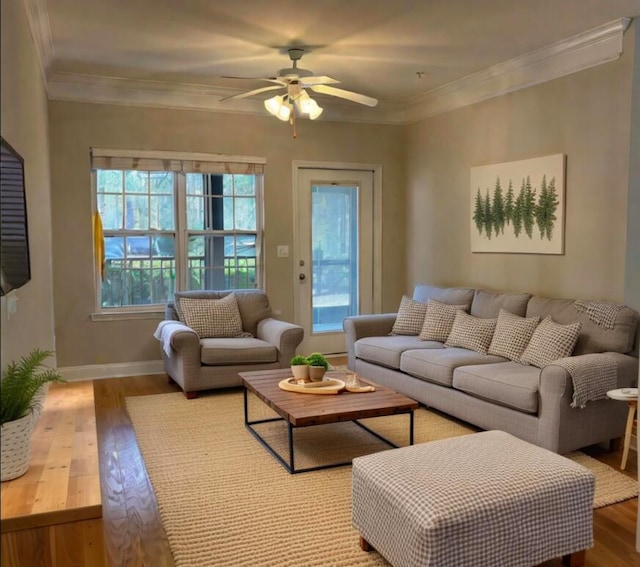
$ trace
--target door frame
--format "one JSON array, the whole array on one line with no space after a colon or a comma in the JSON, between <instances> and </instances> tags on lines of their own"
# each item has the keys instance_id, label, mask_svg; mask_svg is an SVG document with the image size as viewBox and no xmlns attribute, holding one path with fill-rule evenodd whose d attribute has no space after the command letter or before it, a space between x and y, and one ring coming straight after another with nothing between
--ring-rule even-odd
<instances>
[{"instance_id":1,"label":"door frame","mask_svg":"<svg viewBox=\"0 0 640 567\"><path fill-rule=\"evenodd\" d=\"M382 164L343 162L323 162L304 160L292 160L292 186L293 224L292 271L293 287L295 291L294 306L294 320L297 324L301 319L299 293L297 261L300 256L299 246L297 237L300 229L298 216L299 194L300 189L298 181L300 169L314 169L368 171L373 172L373 295L373 312L378 314L381 310L382 300Z\"/></svg>"}]
</instances>

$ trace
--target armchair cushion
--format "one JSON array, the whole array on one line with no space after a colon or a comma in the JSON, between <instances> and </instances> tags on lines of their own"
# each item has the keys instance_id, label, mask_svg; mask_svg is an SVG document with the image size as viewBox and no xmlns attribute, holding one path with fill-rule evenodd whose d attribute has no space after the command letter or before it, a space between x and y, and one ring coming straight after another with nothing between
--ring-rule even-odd
<instances>
[{"instance_id":1,"label":"armchair cushion","mask_svg":"<svg viewBox=\"0 0 640 567\"><path fill-rule=\"evenodd\" d=\"M254 338L209 338L201 340L201 363L207 365L220 365L224 366L233 365L259 364L266 363L273 363L278 361L278 349L274 345L262 340Z\"/></svg>"},{"instance_id":2,"label":"armchair cushion","mask_svg":"<svg viewBox=\"0 0 640 567\"><path fill-rule=\"evenodd\" d=\"M205 299L186 297L181 297L179 301L179 313L183 315L184 323L194 330L202 338L230 338L239 336L243 334L242 322L235 294L232 293L220 299Z\"/></svg>"}]
</instances>

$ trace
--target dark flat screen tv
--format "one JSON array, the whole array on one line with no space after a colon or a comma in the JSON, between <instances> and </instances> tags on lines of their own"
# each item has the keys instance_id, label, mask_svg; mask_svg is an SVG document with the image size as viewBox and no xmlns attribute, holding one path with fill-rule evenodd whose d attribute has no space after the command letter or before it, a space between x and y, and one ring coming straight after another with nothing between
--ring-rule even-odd
<instances>
[{"instance_id":1,"label":"dark flat screen tv","mask_svg":"<svg viewBox=\"0 0 640 567\"><path fill-rule=\"evenodd\" d=\"M31 277L25 188L24 179L24 159L0 136L0 286L0 295L5 295L10 291L20 287L29 281Z\"/></svg>"}]
</instances>

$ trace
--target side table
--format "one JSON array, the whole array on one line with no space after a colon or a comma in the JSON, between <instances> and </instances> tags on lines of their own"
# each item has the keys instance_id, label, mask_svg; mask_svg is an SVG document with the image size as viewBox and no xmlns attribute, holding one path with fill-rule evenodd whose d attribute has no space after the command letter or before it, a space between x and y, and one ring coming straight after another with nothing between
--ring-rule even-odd
<instances>
[{"instance_id":1,"label":"side table","mask_svg":"<svg viewBox=\"0 0 640 567\"><path fill-rule=\"evenodd\" d=\"M628 456L633 427L635 423L635 419L638 403L638 388L622 388L613 390L607 392L608 397L615 400L626 401L629 407L624 439L623 453L621 465L621 470L624 470L626 467Z\"/></svg>"}]
</instances>

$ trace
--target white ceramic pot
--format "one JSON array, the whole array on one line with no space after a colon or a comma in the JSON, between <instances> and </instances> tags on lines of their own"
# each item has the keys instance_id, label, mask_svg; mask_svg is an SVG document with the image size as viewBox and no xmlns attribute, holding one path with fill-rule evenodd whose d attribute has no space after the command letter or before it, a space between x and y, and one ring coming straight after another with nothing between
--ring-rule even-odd
<instances>
[{"instance_id":1,"label":"white ceramic pot","mask_svg":"<svg viewBox=\"0 0 640 567\"><path fill-rule=\"evenodd\" d=\"M299 380L309 380L309 366L305 364L302 365L293 365L290 367L294 377Z\"/></svg>"},{"instance_id":2,"label":"white ceramic pot","mask_svg":"<svg viewBox=\"0 0 640 567\"><path fill-rule=\"evenodd\" d=\"M31 434L33 429L33 418L31 410L28 414L16 420L6 423L1 426L0 448L0 463L1 467L0 478L3 482L17 478L26 473L29 467Z\"/></svg>"},{"instance_id":3,"label":"white ceramic pot","mask_svg":"<svg viewBox=\"0 0 640 567\"><path fill-rule=\"evenodd\" d=\"M309 366L309 376L312 381L321 381L326 373L326 369L322 366Z\"/></svg>"}]
</instances>

